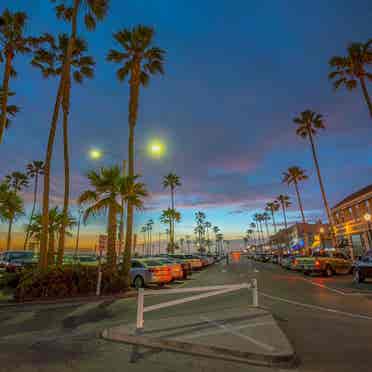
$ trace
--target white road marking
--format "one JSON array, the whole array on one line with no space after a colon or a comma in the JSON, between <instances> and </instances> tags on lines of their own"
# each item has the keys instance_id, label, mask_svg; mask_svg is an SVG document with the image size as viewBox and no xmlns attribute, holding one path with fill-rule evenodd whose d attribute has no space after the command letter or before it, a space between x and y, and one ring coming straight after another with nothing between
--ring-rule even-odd
<instances>
[{"instance_id":1,"label":"white road marking","mask_svg":"<svg viewBox=\"0 0 372 372\"><path fill-rule=\"evenodd\" d=\"M275 351L275 348L262 342L258 341L251 337L243 334L234 330L233 328L226 326L210 319L204 316L201 316L201 319L206 321L214 325L235 336L245 339L258 346L268 351L273 352Z\"/></svg>"},{"instance_id":2,"label":"white road marking","mask_svg":"<svg viewBox=\"0 0 372 372\"><path fill-rule=\"evenodd\" d=\"M315 305L307 304L275 296L269 295L265 293L259 291L259 295L278 301L285 302L294 305L308 308L327 312L341 315L353 318L361 319L366 320L372 320L372 316L370 316L359 314L350 313L334 309L324 307Z\"/></svg>"},{"instance_id":3,"label":"white road marking","mask_svg":"<svg viewBox=\"0 0 372 372\"><path fill-rule=\"evenodd\" d=\"M206 336L218 334L222 333L226 333L226 329L220 329L218 330L214 330L206 332L200 332L196 334L192 334L184 336L182 336L182 338L189 339ZM241 329L259 327L259 326L272 325L276 323L269 321L271 322L263 322L248 324L246 324L234 327L231 327L232 330L236 331ZM200 319L204 320L203 318Z\"/></svg>"},{"instance_id":4,"label":"white road marking","mask_svg":"<svg viewBox=\"0 0 372 372\"><path fill-rule=\"evenodd\" d=\"M339 290L333 288L320 283L318 283L308 279L303 278L301 279L315 286L317 286L321 288L326 289L330 291L334 292L341 295L349 295L346 292Z\"/></svg>"}]
</instances>

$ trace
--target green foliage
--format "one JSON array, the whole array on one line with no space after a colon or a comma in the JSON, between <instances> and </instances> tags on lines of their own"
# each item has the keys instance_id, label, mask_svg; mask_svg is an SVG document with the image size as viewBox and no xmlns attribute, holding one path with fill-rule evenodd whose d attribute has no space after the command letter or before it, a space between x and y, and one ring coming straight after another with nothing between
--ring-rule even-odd
<instances>
[{"instance_id":1,"label":"green foliage","mask_svg":"<svg viewBox=\"0 0 372 372\"><path fill-rule=\"evenodd\" d=\"M74 266L53 267L45 271L33 270L24 272L21 277L15 292L15 299L18 301L30 300L35 299L75 297L91 295L95 295L98 275L98 271L97 267L89 266L74 265ZM101 294L113 294L122 292L125 287L123 277L120 272L112 272L103 266Z\"/></svg>"}]
</instances>

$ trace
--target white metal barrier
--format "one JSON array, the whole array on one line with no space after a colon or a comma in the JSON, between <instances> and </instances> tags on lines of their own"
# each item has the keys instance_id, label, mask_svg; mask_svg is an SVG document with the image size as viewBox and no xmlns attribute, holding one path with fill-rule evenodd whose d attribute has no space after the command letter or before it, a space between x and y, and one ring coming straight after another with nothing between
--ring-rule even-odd
<instances>
[{"instance_id":1,"label":"white metal barrier","mask_svg":"<svg viewBox=\"0 0 372 372\"><path fill-rule=\"evenodd\" d=\"M254 307L258 307L258 288L256 279L252 279L250 283L246 283L230 285L224 285L188 288L184 288L165 290L150 290L146 291L142 288L138 289L137 312L137 316L136 329L137 333L142 333L144 326L144 313L160 309L185 303L202 299L239 290L244 288L252 290L252 304ZM182 293L202 293L193 296L165 302L145 307L144 304L144 297L150 295L179 294Z\"/></svg>"}]
</instances>

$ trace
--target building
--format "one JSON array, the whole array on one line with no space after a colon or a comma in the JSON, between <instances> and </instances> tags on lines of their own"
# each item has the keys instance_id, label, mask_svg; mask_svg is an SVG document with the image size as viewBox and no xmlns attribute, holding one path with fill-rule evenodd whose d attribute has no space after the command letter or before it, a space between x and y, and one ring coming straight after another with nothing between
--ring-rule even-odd
<instances>
[{"instance_id":1,"label":"building","mask_svg":"<svg viewBox=\"0 0 372 372\"><path fill-rule=\"evenodd\" d=\"M307 245L309 249L314 250L331 248L331 240L330 238L328 224L324 224L319 220L316 224L304 223L297 223L288 227L287 229L283 229L271 236L270 242L274 250L282 250L287 253L296 253L300 254L311 253L309 252L305 252L305 243L307 239Z\"/></svg>"},{"instance_id":2,"label":"building","mask_svg":"<svg viewBox=\"0 0 372 372\"><path fill-rule=\"evenodd\" d=\"M352 258L363 254L368 249L372 249L371 230L372 200L372 184L346 197L332 208L332 213L335 230L336 239L339 246L349 248Z\"/></svg>"}]
</instances>

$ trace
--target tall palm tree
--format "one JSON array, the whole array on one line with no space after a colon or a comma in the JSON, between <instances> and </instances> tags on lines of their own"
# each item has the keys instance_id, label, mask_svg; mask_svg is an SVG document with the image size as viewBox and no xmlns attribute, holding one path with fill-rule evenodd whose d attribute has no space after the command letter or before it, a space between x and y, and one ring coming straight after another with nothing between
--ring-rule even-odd
<instances>
[{"instance_id":1,"label":"tall palm tree","mask_svg":"<svg viewBox=\"0 0 372 372\"><path fill-rule=\"evenodd\" d=\"M251 222L253 223L250 223L250 228L251 228L253 232L252 234L254 238L255 245L257 244L258 238L257 240L258 236L258 231L255 237L255 233L256 232L257 224L255 222Z\"/></svg>"},{"instance_id":2,"label":"tall palm tree","mask_svg":"<svg viewBox=\"0 0 372 372\"><path fill-rule=\"evenodd\" d=\"M215 254L217 254L217 236L220 231L220 228L218 226L214 226L213 229L213 231L215 235Z\"/></svg>"},{"instance_id":3,"label":"tall palm tree","mask_svg":"<svg viewBox=\"0 0 372 372\"><path fill-rule=\"evenodd\" d=\"M12 230L13 224L18 218L24 214L24 209L23 200L19 196L16 191L10 189L8 185L3 183L0 187L0 220L3 222L8 222L8 227L7 242L6 249L9 250L11 246Z\"/></svg>"},{"instance_id":4,"label":"tall palm tree","mask_svg":"<svg viewBox=\"0 0 372 372\"><path fill-rule=\"evenodd\" d=\"M143 232L143 254L146 254L147 246L147 225L143 225L140 231L142 234Z\"/></svg>"},{"instance_id":5,"label":"tall palm tree","mask_svg":"<svg viewBox=\"0 0 372 372\"><path fill-rule=\"evenodd\" d=\"M108 10L108 0L69 0L67 6L65 0L50 0L54 3L57 2L56 11L57 17L71 23L71 29L66 54L64 59L54 106L52 118L49 133L45 159L42 212L43 220L43 229L41 237L39 267L44 270L47 265L47 257L46 255L48 243L48 227L50 187L50 171L56 132L59 113L65 94L66 87L70 81L72 56L76 41L78 32L78 23L79 15L84 14L84 21L85 25L88 30L94 30L97 22L103 20Z\"/></svg>"},{"instance_id":6,"label":"tall palm tree","mask_svg":"<svg viewBox=\"0 0 372 372\"><path fill-rule=\"evenodd\" d=\"M86 42L80 38L76 38L73 51L71 56L70 67L70 74L66 79L62 100L63 122L64 173L64 193L63 212L66 217L68 215L70 191L70 178L68 124L70 108L71 80L81 85L86 78L93 78L95 62L91 56L86 55L88 47ZM32 65L40 69L42 74L46 78L60 76L63 71L63 65L66 58L69 41L68 34L60 34L57 39L49 35L45 37L48 39L48 47L39 48L36 52L32 61ZM65 235L64 231L66 227L62 219L61 230L59 237L59 250L63 251L65 242Z\"/></svg>"},{"instance_id":7,"label":"tall palm tree","mask_svg":"<svg viewBox=\"0 0 372 372\"><path fill-rule=\"evenodd\" d=\"M307 180L308 178L306 171L296 166L291 166L293 167L289 167L287 171L283 173L283 178L282 182L288 184L288 186L293 184L295 188L297 198L302 218L302 222L305 224L306 223L303 206L302 201L300 195L298 184L303 181Z\"/></svg>"},{"instance_id":8,"label":"tall palm tree","mask_svg":"<svg viewBox=\"0 0 372 372\"><path fill-rule=\"evenodd\" d=\"M162 213L160 217L160 222L164 224L169 225L169 236L171 233L171 225L173 221L177 223L181 221L181 213L173 209L169 208L167 209L162 211ZM175 249L174 245L169 244L167 248L168 252L170 253L174 253L174 249ZM170 241L171 237L170 237L169 238Z\"/></svg>"},{"instance_id":9,"label":"tall palm tree","mask_svg":"<svg viewBox=\"0 0 372 372\"><path fill-rule=\"evenodd\" d=\"M85 211L83 221L86 222L90 216L94 216L98 214L105 213L108 209L107 232L107 261L111 271L115 271L117 259L116 252L117 215L121 207L117 200L120 195L122 181L120 168L116 166L109 168L102 168L98 171L92 171L88 172L87 177L92 188L83 192L78 199L78 204L89 205Z\"/></svg>"},{"instance_id":10,"label":"tall palm tree","mask_svg":"<svg viewBox=\"0 0 372 372\"><path fill-rule=\"evenodd\" d=\"M44 166L43 161L33 161L27 165L27 175L29 179L34 179L34 183L33 202L29 223L27 226L26 231L26 235L24 243L24 251L25 249L26 251L29 238L29 228L32 222L34 215L36 207L38 191L38 184L39 178L42 174L43 176Z\"/></svg>"},{"instance_id":11,"label":"tall palm tree","mask_svg":"<svg viewBox=\"0 0 372 372\"><path fill-rule=\"evenodd\" d=\"M328 219L328 222L331 228L330 230L333 231L333 224L332 217L329 206L323 182L321 175L320 168L318 160L314 140L314 136L318 133L319 129L325 129L325 126L322 115L309 110L306 110L293 120L298 126L296 132L296 134L303 138L308 138L310 142L315 166L317 171L318 179L324 204Z\"/></svg>"},{"instance_id":12,"label":"tall palm tree","mask_svg":"<svg viewBox=\"0 0 372 372\"><path fill-rule=\"evenodd\" d=\"M208 221L207 222L206 221L204 225L205 227L206 232L206 236L208 252L210 252L210 245L211 243L210 236L209 232L212 227L212 223Z\"/></svg>"},{"instance_id":13,"label":"tall palm tree","mask_svg":"<svg viewBox=\"0 0 372 372\"><path fill-rule=\"evenodd\" d=\"M124 29L114 34L115 41L122 47L121 51L110 49L106 60L121 64L117 72L117 77L120 82L124 82L128 78L130 87L128 124L129 126L128 151L128 173L129 177L133 177L135 173L134 147L135 145L134 139L137 120L139 101L140 86L146 87L150 80L150 76L158 73L163 74L163 61L165 52L157 47L153 46L154 36L154 29L149 27L140 25L130 30ZM129 268L132 241L133 219L133 204L127 203L127 219L125 247L125 252L128 252L127 261L123 264Z\"/></svg>"},{"instance_id":14,"label":"tall palm tree","mask_svg":"<svg viewBox=\"0 0 372 372\"><path fill-rule=\"evenodd\" d=\"M29 186L29 180L27 174L20 172L12 172L12 173L6 176L5 176L4 180L11 190L17 193L21 191Z\"/></svg>"},{"instance_id":15,"label":"tall palm tree","mask_svg":"<svg viewBox=\"0 0 372 372\"><path fill-rule=\"evenodd\" d=\"M271 218L270 217L268 213L266 212L265 212L261 214L261 219L264 224L265 224L267 239L269 240L270 235L269 233L268 220L269 222Z\"/></svg>"},{"instance_id":16,"label":"tall palm tree","mask_svg":"<svg viewBox=\"0 0 372 372\"><path fill-rule=\"evenodd\" d=\"M264 241L264 239L262 227L262 216L260 213L256 213L255 215L254 213L253 219L255 222L257 226L259 244L263 243Z\"/></svg>"},{"instance_id":17,"label":"tall palm tree","mask_svg":"<svg viewBox=\"0 0 372 372\"><path fill-rule=\"evenodd\" d=\"M343 85L350 91L354 90L360 84L364 98L367 104L371 118L372 118L372 102L367 89L366 81L372 81L372 74L366 68L372 64L372 38L365 43L351 43L347 49L347 54L345 57L337 56L331 58L329 62L330 67L335 69L329 73L329 79L334 80L333 84L336 90Z\"/></svg>"},{"instance_id":18,"label":"tall palm tree","mask_svg":"<svg viewBox=\"0 0 372 372\"><path fill-rule=\"evenodd\" d=\"M289 196L281 194L277 198L277 200L281 207L282 208L283 218L285 229L287 229L288 228L286 211L291 205L290 199Z\"/></svg>"},{"instance_id":19,"label":"tall palm tree","mask_svg":"<svg viewBox=\"0 0 372 372\"><path fill-rule=\"evenodd\" d=\"M269 212L271 213L271 217L273 222L274 232L275 233L277 232L276 225L275 216L275 212L277 212L278 211L280 207L278 202L274 200L275 201L266 203L265 211Z\"/></svg>"},{"instance_id":20,"label":"tall palm tree","mask_svg":"<svg viewBox=\"0 0 372 372\"><path fill-rule=\"evenodd\" d=\"M165 189L169 188L171 192L171 209L175 209L175 189L181 185L180 177L178 176L174 173L169 173L168 175L164 176L163 181L163 188ZM174 241L175 229L174 231L175 225L173 221L171 223L171 229L170 244L174 246Z\"/></svg>"},{"instance_id":21,"label":"tall palm tree","mask_svg":"<svg viewBox=\"0 0 372 372\"><path fill-rule=\"evenodd\" d=\"M27 37L25 36L25 32L27 20L27 14L23 12L12 12L7 9L1 14L2 23L0 26L0 63L5 62L4 69L3 80L1 88L2 94L0 112L0 143L2 142L5 130L8 123L8 109L16 106L8 106L8 99L10 95L13 95L9 89L11 78L16 76L16 72L14 68L14 60L17 54L26 54L32 52L33 48L39 44L42 40L41 38Z\"/></svg>"}]
</instances>

